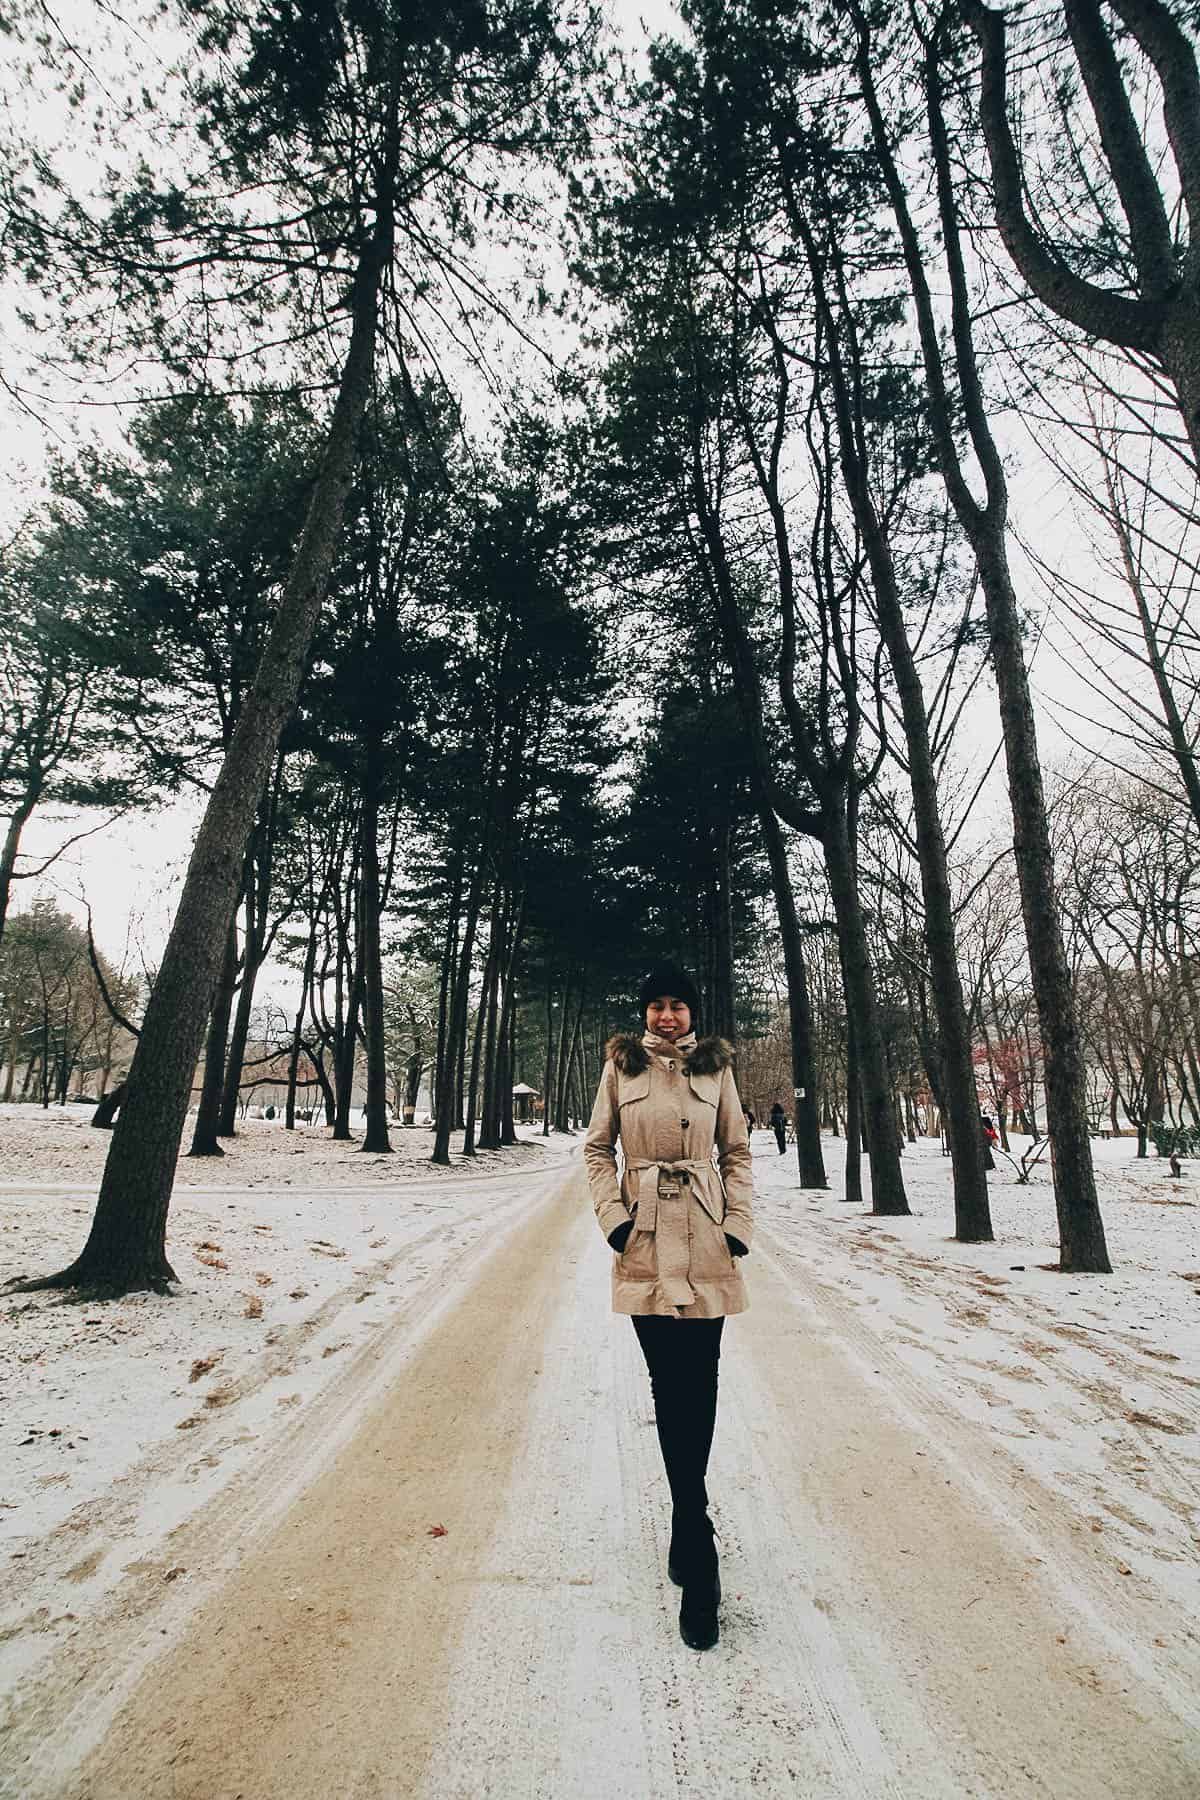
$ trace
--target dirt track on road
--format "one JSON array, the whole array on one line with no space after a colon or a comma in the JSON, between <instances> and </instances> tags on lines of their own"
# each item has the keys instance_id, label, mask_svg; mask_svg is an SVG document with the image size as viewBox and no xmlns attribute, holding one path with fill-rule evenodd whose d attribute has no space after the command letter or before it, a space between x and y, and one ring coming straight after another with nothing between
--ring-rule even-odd
<instances>
[{"instance_id":1,"label":"dirt track on road","mask_svg":"<svg viewBox=\"0 0 1200 1800\"><path fill-rule=\"evenodd\" d=\"M953 1416L896 1364L857 1311L761 1239L750 1264L752 1311L727 1326L712 1490L724 1561L723 1643L705 1657L687 1652L675 1632L677 1594L664 1577L667 1514L647 1385L630 1328L608 1313L606 1262L580 1174L571 1175L465 1276L349 1441L321 1467L319 1443L299 1438L281 1484L319 1469L297 1498L147 1654L160 1623L142 1620L137 1641L114 1637L112 1669L82 1677L66 1655L8 1742L30 1756L0 1789L34 1800L278 1800L585 1796L587 1800L797 1794L821 1800L1007 1800L1011 1795L1051 1800L1194 1800L1200 1793L1200 1708L1185 1676L1154 1651L1155 1621L1007 1447ZM187 1561L253 1523L222 1497L191 1527Z\"/></svg>"}]
</instances>

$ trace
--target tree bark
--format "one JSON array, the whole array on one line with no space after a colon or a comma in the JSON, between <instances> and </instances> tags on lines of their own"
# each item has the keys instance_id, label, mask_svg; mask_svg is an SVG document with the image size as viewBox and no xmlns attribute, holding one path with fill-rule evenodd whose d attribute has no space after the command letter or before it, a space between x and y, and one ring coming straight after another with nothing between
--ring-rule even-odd
<instances>
[{"instance_id":1,"label":"tree bark","mask_svg":"<svg viewBox=\"0 0 1200 1800\"><path fill-rule=\"evenodd\" d=\"M31 798L28 792L10 816L0 854L0 941L2 941L10 900L21 836L24 828L33 812L36 801L36 794Z\"/></svg>"},{"instance_id":2,"label":"tree bark","mask_svg":"<svg viewBox=\"0 0 1200 1800\"><path fill-rule=\"evenodd\" d=\"M353 1106L353 1094L359 1047L359 1024L364 986L364 964L360 905L358 909L360 928L356 935L355 951L350 970L349 987L341 1037L334 1050L333 1077L335 1104L333 1135L336 1141L352 1141L351 1121Z\"/></svg>"},{"instance_id":3,"label":"tree bark","mask_svg":"<svg viewBox=\"0 0 1200 1800\"><path fill-rule=\"evenodd\" d=\"M1014 850L1043 1050L1047 1116L1060 1236L1061 1266L1066 1270L1111 1272L1097 1196L1087 1120L1086 1065L1062 931L1031 697L1021 641L1019 616L1003 543L980 534L977 551L993 650L1014 826Z\"/></svg>"},{"instance_id":4,"label":"tree bark","mask_svg":"<svg viewBox=\"0 0 1200 1800\"><path fill-rule=\"evenodd\" d=\"M480 849L467 896L462 938L459 946L447 1035L446 1058L447 1096L438 1102L434 1148L430 1160L443 1165L449 1165L449 1139L459 1120L464 1098L465 1062L469 1004L470 971L481 906L487 856L490 848L490 831ZM490 814L493 788L488 795L488 809Z\"/></svg>"},{"instance_id":5,"label":"tree bark","mask_svg":"<svg viewBox=\"0 0 1200 1800\"><path fill-rule=\"evenodd\" d=\"M191 1147L188 1153L190 1157L223 1156L224 1152L218 1140L218 1125L230 1018L237 979L238 943L236 920L231 918L226 937L224 957L209 1022L202 1085Z\"/></svg>"},{"instance_id":6,"label":"tree bark","mask_svg":"<svg viewBox=\"0 0 1200 1800\"><path fill-rule=\"evenodd\" d=\"M555 1045L553 1023L553 982L548 972L546 991L546 1018L545 1022L546 1048L543 1078L543 1117L542 1136L548 1138L551 1128L551 1107L552 1079L555 1062Z\"/></svg>"},{"instance_id":7,"label":"tree bark","mask_svg":"<svg viewBox=\"0 0 1200 1800\"><path fill-rule=\"evenodd\" d=\"M314 973L317 950L317 921L315 915L311 920L302 979L302 991L297 1011L289 1057L285 1111L285 1128L290 1131L295 1129L296 1099L300 1055L303 1047L303 1021L308 1006Z\"/></svg>"},{"instance_id":8,"label":"tree bark","mask_svg":"<svg viewBox=\"0 0 1200 1800\"><path fill-rule=\"evenodd\" d=\"M517 1013L515 995L506 994L505 1003L508 1024L504 1062L504 1085L502 1091L502 1103L500 1141L503 1146L511 1146L518 1142L515 1126L513 1087L516 1062L516 1035ZM510 975L510 981L516 979Z\"/></svg>"},{"instance_id":9,"label":"tree bark","mask_svg":"<svg viewBox=\"0 0 1200 1800\"><path fill-rule=\"evenodd\" d=\"M253 890L255 878L252 862L248 858L240 982L237 986L237 1002L227 1044L216 1127L217 1138L235 1136L237 1118L258 963L258 947L256 941L256 910Z\"/></svg>"},{"instance_id":10,"label":"tree bark","mask_svg":"<svg viewBox=\"0 0 1200 1800\"><path fill-rule=\"evenodd\" d=\"M376 225L360 256L353 291L351 336L331 424L292 570L279 603L254 681L206 808L130 1070L128 1098L118 1115L91 1230L80 1256L68 1267L38 1284L119 1293L148 1288L160 1292L175 1278L165 1248L167 1214L192 1081L242 875L247 841L286 722L294 707L337 545L357 452L358 434L371 386L380 284L393 252L395 151L377 197Z\"/></svg>"},{"instance_id":11,"label":"tree bark","mask_svg":"<svg viewBox=\"0 0 1200 1800\"><path fill-rule=\"evenodd\" d=\"M862 1123L862 1103L858 1056L853 1020L847 1010L845 1144L846 1148L845 1199L848 1203L863 1204L861 1164L863 1146Z\"/></svg>"},{"instance_id":12,"label":"tree bark","mask_svg":"<svg viewBox=\"0 0 1200 1800\"><path fill-rule=\"evenodd\" d=\"M502 975L507 962L507 943L511 922L508 915L507 897L498 893L492 916L493 943L490 949L485 981L487 1021L484 1043L481 1116L478 1145L482 1150L499 1148L500 1112L497 1085L499 1069L504 1057L496 1055L498 1047L503 1045L503 1022L500 1017L500 1000Z\"/></svg>"},{"instance_id":13,"label":"tree bark","mask_svg":"<svg viewBox=\"0 0 1200 1800\"><path fill-rule=\"evenodd\" d=\"M360 1151L375 1154L392 1153L388 1126L385 1017L380 929L381 891L378 840L379 818L378 747L369 740L366 750L362 824L361 880L362 960L364 967L366 1063L366 1128Z\"/></svg>"},{"instance_id":14,"label":"tree bark","mask_svg":"<svg viewBox=\"0 0 1200 1800\"><path fill-rule=\"evenodd\" d=\"M100 1100L90 1122L91 1126L100 1129L111 1129L117 1114L124 1101L128 1084L121 1082Z\"/></svg>"},{"instance_id":15,"label":"tree bark","mask_svg":"<svg viewBox=\"0 0 1200 1800\"><path fill-rule=\"evenodd\" d=\"M818 1076L814 1056L812 1022L801 934L784 837L776 814L766 801L759 784L759 818L771 873L787 983L796 1151L801 1188L825 1189L828 1185L822 1150L818 1106Z\"/></svg>"},{"instance_id":16,"label":"tree bark","mask_svg":"<svg viewBox=\"0 0 1200 1800\"><path fill-rule=\"evenodd\" d=\"M463 1149L464 1156L474 1156L476 1152L475 1131L478 1107L480 1075L485 1041L492 1037L495 996L495 978L499 955L501 895L498 885L493 894L488 931L488 946L485 958L467 1088L467 1105Z\"/></svg>"},{"instance_id":17,"label":"tree bark","mask_svg":"<svg viewBox=\"0 0 1200 1800\"><path fill-rule=\"evenodd\" d=\"M883 1033L879 1015L854 860L852 837L845 811L837 805L824 812L823 845L836 921L847 1012L852 1016L872 1188L872 1212L884 1216L901 1216L909 1214L896 1136Z\"/></svg>"}]
</instances>

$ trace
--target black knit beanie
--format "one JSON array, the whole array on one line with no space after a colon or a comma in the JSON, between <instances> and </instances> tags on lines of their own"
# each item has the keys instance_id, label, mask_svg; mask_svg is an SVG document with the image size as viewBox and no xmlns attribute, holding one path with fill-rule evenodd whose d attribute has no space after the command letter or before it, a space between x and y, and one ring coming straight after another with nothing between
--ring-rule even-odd
<instances>
[{"instance_id":1,"label":"black knit beanie","mask_svg":"<svg viewBox=\"0 0 1200 1800\"><path fill-rule=\"evenodd\" d=\"M700 995L695 983L680 966L672 963L663 963L655 966L646 974L639 991L639 1015L644 1029L646 1009L651 1001L662 996L669 996L686 1003L691 1013L691 1026L696 1027L700 1008Z\"/></svg>"}]
</instances>

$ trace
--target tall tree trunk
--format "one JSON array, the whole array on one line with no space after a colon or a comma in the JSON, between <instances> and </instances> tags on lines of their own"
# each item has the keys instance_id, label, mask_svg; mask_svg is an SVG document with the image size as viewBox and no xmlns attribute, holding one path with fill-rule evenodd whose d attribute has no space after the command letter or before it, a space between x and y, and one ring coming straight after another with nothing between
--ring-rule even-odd
<instances>
[{"instance_id":1,"label":"tall tree trunk","mask_svg":"<svg viewBox=\"0 0 1200 1800\"><path fill-rule=\"evenodd\" d=\"M552 1082L555 1063L555 1042L553 1024L553 984L551 978L547 973L546 1002L546 1049L543 1078L543 1119L542 1136L548 1138L551 1128L552 1092Z\"/></svg>"},{"instance_id":2,"label":"tall tree trunk","mask_svg":"<svg viewBox=\"0 0 1200 1800\"><path fill-rule=\"evenodd\" d=\"M490 1034L494 1002L494 982L499 953L499 920L501 897L498 885L493 895L489 920L488 943L481 983L479 1004L472 1046L470 1069L467 1085L467 1105L463 1149L464 1156L473 1156L476 1152L475 1132L480 1077L484 1043Z\"/></svg>"},{"instance_id":3,"label":"tall tree trunk","mask_svg":"<svg viewBox=\"0 0 1200 1800\"><path fill-rule=\"evenodd\" d=\"M500 985L502 970L507 961L506 944L508 929L507 909L498 887L491 918L491 941L481 1004L486 1006L486 1026L483 1050L481 1124L478 1142L479 1148L494 1149L499 1147L499 1110L496 1093Z\"/></svg>"},{"instance_id":4,"label":"tall tree trunk","mask_svg":"<svg viewBox=\"0 0 1200 1800\"><path fill-rule=\"evenodd\" d=\"M309 1057L313 1068L315 1080L320 1093L326 1128L333 1129L336 1117L336 1095L324 1063L324 1049L320 1042L304 1045Z\"/></svg>"},{"instance_id":5,"label":"tall tree trunk","mask_svg":"<svg viewBox=\"0 0 1200 1800\"><path fill-rule=\"evenodd\" d=\"M366 748L362 827L361 882L362 958L364 969L366 1063L366 1131L360 1148L365 1153L388 1154L392 1152L388 1126L385 1017L380 929L381 893L378 842L379 816L378 745L369 740Z\"/></svg>"},{"instance_id":6,"label":"tall tree trunk","mask_svg":"<svg viewBox=\"0 0 1200 1800\"><path fill-rule=\"evenodd\" d=\"M218 1141L219 1114L230 1018L237 979L238 943L236 920L231 920L227 931L224 957L209 1023L202 1086L191 1147L188 1153L190 1157L222 1156L224 1152Z\"/></svg>"},{"instance_id":7,"label":"tall tree trunk","mask_svg":"<svg viewBox=\"0 0 1200 1800\"><path fill-rule=\"evenodd\" d=\"M278 606L254 681L207 805L130 1070L128 1099L118 1115L90 1235L78 1259L42 1285L78 1286L116 1292L147 1288L162 1291L174 1277L165 1249L166 1221L191 1085L241 879L247 841L285 724L293 709L341 530L344 503L353 475L359 430L371 384L379 289L393 246L394 155L379 195L375 227L361 254L353 288L351 337L334 412L292 570Z\"/></svg>"},{"instance_id":8,"label":"tall tree trunk","mask_svg":"<svg viewBox=\"0 0 1200 1800\"><path fill-rule=\"evenodd\" d=\"M505 1004L508 1023L504 1064L504 1082L502 1093L501 1131L499 1135L503 1146L513 1145L518 1141L515 1128L513 1088L516 1068L516 1038L517 1010L514 996L506 994Z\"/></svg>"},{"instance_id":9,"label":"tall tree trunk","mask_svg":"<svg viewBox=\"0 0 1200 1800\"><path fill-rule=\"evenodd\" d=\"M846 1152L845 1201L861 1205L863 1201L861 1166L863 1144L862 1137L862 1108L859 1063L853 1020L847 1008L845 1144Z\"/></svg>"},{"instance_id":10,"label":"tall tree trunk","mask_svg":"<svg viewBox=\"0 0 1200 1800\"><path fill-rule=\"evenodd\" d=\"M553 1084L553 1122L555 1130L565 1130L564 1115L564 1094L567 1063L571 1036L570 1011L571 985L569 974L564 983L555 1070Z\"/></svg>"},{"instance_id":11,"label":"tall tree trunk","mask_svg":"<svg viewBox=\"0 0 1200 1800\"><path fill-rule=\"evenodd\" d=\"M796 1149L801 1188L825 1189L828 1185L822 1152L818 1106L818 1076L814 1058L812 1022L801 936L784 837L777 817L758 785L758 813L771 872L787 984Z\"/></svg>"},{"instance_id":12,"label":"tall tree trunk","mask_svg":"<svg viewBox=\"0 0 1200 1800\"><path fill-rule=\"evenodd\" d=\"M3 844L0 848L0 942L3 937L22 832L34 810L36 794L31 797L28 788L25 796L10 815ZM40 791L40 780L37 785Z\"/></svg>"},{"instance_id":13,"label":"tall tree trunk","mask_svg":"<svg viewBox=\"0 0 1200 1800\"><path fill-rule=\"evenodd\" d=\"M522 889L513 914L505 922L503 967L497 973L500 984L501 1001L498 1020L497 1051L492 1079L491 1115L486 1122L495 1147L516 1141L512 1129L512 1107L513 1061L512 1028L515 1010L516 966L523 933L526 910L526 892Z\"/></svg>"},{"instance_id":14,"label":"tall tree trunk","mask_svg":"<svg viewBox=\"0 0 1200 1800\"><path fill-rule=\"evenodd\" d=\"M439 973L438 1010L432 1098L435 1126L448 1102L451 1055L449 1039L450 1021L453 1009L453 977L457 961L458 927L463 869L461 855L456 853L453 861L450 892L447 907L447 919Z\"/></svg>"},{"instance_id":15,"label":"tall tree trunk","mask_svg":"<svg viewBox=\"0 0 1200 1800\"><path fill-rule=\"evenodd\" d=\"M354 1085L359 1053L359 1025L364 987L364 962L361 930L358 931L351 971L342 1034L334 1050L333 1081L335 1096L335 1111L333 1125L333 1138L338 1141L352 1141L351 1123Z\"/></svg>"},{"instance_id":16,"label":"tall tree trunk","mask_svg":"<svg viewBox=\"0 0 1200 1800\"><path fill-rule=\"evenodd\" d=\"M256 877L252 859L248 859L247 868L241 977L225 1059L216 1130L217 1137L235 1136L238 1110L260 948L257 938L254 887Z\"/></svg>"},{"instance_id":17,"label":"tall tree trunk","mask_svg":"<svg viewBox=\"0 0 1200 1800\"><path fill-rule=\"evenodd\" d=\"M871 1176L873 1214L898 1217L909 1214L896 1136L883 1033L878 1010L846 808L836 802L823 808L823 848L836 920L847 1012L852 1017Z\"/></svg>"},{"instance_id":18,"label":"tall tree trunk","mask_svg":"<svg viewBox=\"0 0 1200 1800\"><path fill-rule=\"evenodd\" d=\"M465 1065L471 964L481 908L485 871L490 843L490 830L480 848L467 896L447 1033L446 1064L449 1075L449 1089L444 1106L439 1100L432 1162L449 1165L449 1144L451 1133L460 1122L465 1131L465 1120L460 1117L464 1099ZM488 799L488 809L490 814L493 787Z\"/></svg>"},{"instance_id":19,"label":"tall tree trunk","mask_svg":"<svg viewBox=\"0 0 1200 1800\"><path fill-rule=\"evenodd\" d=\"M563 1036L560 1041L560 1057L556 1111L558 1129L570 1130L570 1106L569 1097L570 1077L581 1036L587 989L581 985L574 1023L568 1037L565 1018ZM564 1043L567 1049L565 1059L561 1054Z\"/></svg>"},{"instance_id":20,"label":"tall tree trunk","mask_svg":"<svg viewBox=\"0 0 1200 1800\"><path fill-rule=\"evenodd\" d=\"M310 920L310 930L302 978L302 990L294 1027L289 1057L285 1112L285 1129L295 1129L296 1097L300 1057L303 1045L303 1023L311 992L317 951L317 922L315 917Z\"/></svg>"},{"instance_id":21,"label":"tall tree trunk","mask_svg":"<svg viewBox=\"0 0 1200 1800\"><path fill-rule=\"evenodd\" d=\"M1050 1138L1063 1270L1111 1273L1095 1183L1086 1105L1086 1064L1063 937L1034 719L1018 611L1002 535L979 532L977 549L999 698L1014 829L1014 851L1043 1051L1047 1122Z\"/></svg>"},{"instance_id":22,"label":"tall tree trunk","mask_svg":"<svg viewBox=\"0 0 1200 1800\"><path fill-rule=\"evenodd\" d=\"M1085 1064L1061 929L1044 795L1019 614L1006 553L1008 492L1003 462L990 427L975 351L972 302L962 252L958 206L935 42L931 42L925 67L925 93L946 275L950 286L953 363L961 411L987 490L983 506L973 496L958 453L958 417L951 403L941 324L932 302L922 249L874 85L870 29L865 13L858 13L858 68L877 154L895 214L911 288L926 375L929 424L948 494L974 554L984 594L993 668L996 677L1014 832L1014 851L1044 1054L1048 1122L1060 1240L1060 1266L1067 1271L1111 1272L1097 1199L1087 1118ZM1000 30L1000 68L1003 64L1003 21L973 0L968 13L976 33ZM985 103L985 130L994 159L997 136L997 111L994 87ZM998 111L1003 124L1002 80ZM1011 197L1019 209L1019 187Z\"/></svg>"}]
</instances>

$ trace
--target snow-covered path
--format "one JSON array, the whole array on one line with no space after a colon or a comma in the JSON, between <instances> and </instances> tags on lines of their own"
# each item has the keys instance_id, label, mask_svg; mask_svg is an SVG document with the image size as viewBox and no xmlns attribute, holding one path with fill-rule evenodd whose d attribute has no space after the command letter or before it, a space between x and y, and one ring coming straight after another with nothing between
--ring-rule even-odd
<instances>
[{"instance_id":1,"label":"snow-covered path","mask_svg":"<svg viewBox=\"0 0 1200 1800\"><path fill-rule=\"evenodd\" d=\"M703 1658L681 1646L664 1566L667 1513L647 1387L631 1329L607 1311L606 1261L579 1174L544 1178L529 1208L506 1208L495 1246L475 1241L455 1273L399 1306L338 1391L316 1401L264 1467L250 1468L172 1536L171 1558L187 1575L135 1608L114 1603L23 1691L0 1745L0 1793L192 1800L317 1796L609 1800L791 1794L829 1800L1043 1797L1047 1800L1180 1800L1200 1794L1200 1722L1194 1636L1171 1629L1155 1590L1126 1577L1068 1499L1026 1465L1020 1445L956 1408L880 1325L881 1313L819 1269L767 1210L752 1262L752 1311L727 1327L712 1487L724 1554L723 1643Z\"/></svg>"}]
</instances>

